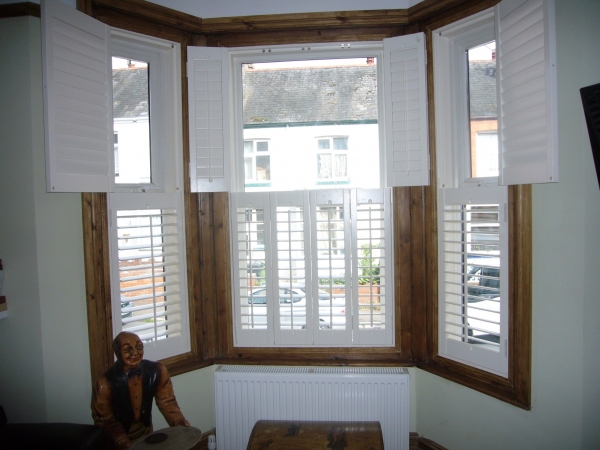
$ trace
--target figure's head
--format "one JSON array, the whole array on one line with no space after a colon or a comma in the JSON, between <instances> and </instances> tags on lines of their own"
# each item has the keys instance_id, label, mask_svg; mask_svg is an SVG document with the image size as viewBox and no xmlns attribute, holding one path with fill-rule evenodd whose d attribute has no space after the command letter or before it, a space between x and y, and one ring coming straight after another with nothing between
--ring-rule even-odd
<instances>
[{"instance_id":1,"label":"figure's head","mask_svg":"<svg viewBox=\"0 0 600 450\"><path fill-rule=\"evenodd\" d=\"M113 349L116 357L123 365L125 372L136 368L143 359L144 347L140 339L136 334L129 332L120 332L113 341Z\"/></svg>"}]
</instances>

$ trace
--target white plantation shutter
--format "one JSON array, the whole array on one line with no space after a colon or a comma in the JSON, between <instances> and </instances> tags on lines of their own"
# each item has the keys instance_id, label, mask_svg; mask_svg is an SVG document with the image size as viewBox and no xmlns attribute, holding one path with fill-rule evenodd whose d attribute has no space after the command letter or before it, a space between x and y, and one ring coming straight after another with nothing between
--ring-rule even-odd
<instances>
[{"instance_id":1,"label":"white plantation shutter","mask_svg":"<svg viewBox=\"0 0 600 450\"><path fill-rule=\"evenodd\" d=\"M312 246L313 296L319 301L318 316L312 319L319 322L319 327L314 330L314 344L319 345L350 345L352 341L351 305L352 283L351 249L350 190L319 190L311 192L312 233L311 242Z\"/></svg>"},{"instance_id":2,"label":"white plantation shutter","mask_svg":"<svg viewBox=\"0 0 600 450\"><path fill-rule=\"evenodd\" d=\"M503 0L497 7L496 27L498 50L498 79L500 118L500 183L504 185L532 183L558 182L556 59L553 0Z\"/></svg>"},{"instance_id":3,"label":"white plantation shutter","mask_svg":"<svg viewBox=\"0 0 600 450\"><path fill-rule=\"evenodd\" d=\"M385 128L387 175L387 187L429 185L429 165L426 74L425 53L425 35L421 33L384 39Z\"/></svg>"},{"instance_id":4,"label":"white plantation shutter","mask_svg":"<svg viewBox=\"0 0 600 450\"><path fill-rule=\"evenodd\" d=\"M234 315L235 321L235 339L240 347L252 347L274 345L274 330L272 312L276 301L274 293L275 285L270 274L271 260L271 229L269 193L231 193L230 198L230 212L232 244L233 286Z\"/></svg>"},{"instance_id":5,"label":"white plantation shutter","mask_svg":"<svg viewBox=\"0 0 600 450\"><path fill-rule=\"evenodd\" d=\"M388 296L393 297L393 280L385 276L392 266L391 190L330 190L265 193L230 193L234 298L235 346L240 347L273 346L389 346L394 344L394 318L393 300L387 303Z\"/></svg>"},{"instance_id":6,"label":"white plantation shutter","mask_svg":"<svg viewBox=\"0 0 600 450\"><path fill-rule=\"evenodd\" d=\"M110 27L56 0L47 0L41 2L42 20L42 47L47 191L52 192L109 192L113 181L112 79L109 45L110 41Z\"/></svg>"},{"instance_id":7,"label":"white plantation shutter","mask_svg":"<svg viewBox=\"0 0 600 450\"><path fill-rule=\"evenodd\" d=\"M392 275L391 256L392 247L391 194L390 188L371 190L353 190L352 207L352 268L355 282L352 287L354 343L362 345L393 345L394 340L393 327L393 277L386 276L388 270Z\"/></svg>"},{"instance_id":8,"label":"white plantation shutter","mask_svg":"<svg viewBox=\"0 0 600 450\"><path fill-rule=\"evenodd\" d=\"M187 47L188 63L189 126L190 140L190 175L192 192L221 191L229 191L231 183L230 177L229 130L230 120L228 110L229 95L228 86L228 66L227 49L221 48L199 47Z\"/></svg>"},{"instance_id":9,"label":"white plantation shutter","mask_svg":"<svg viewBox=\"0 0 600 450\"><path fill-rule=\"evenodd\" d=\"M121 331L130 331L139 335L145 345L146 356L152 359L159 359L190 351L189 339L187 277L185 251L185 238L183 218L183 200L181 194L111 194L109 200L111 227L111 267L113 282L113 299L121 298L120 304L113 300L113 317L122 319L113 321L115 335ZM140 195L144 198L145 209L140 209Z\"/></svg>"},{"instance_id":10,"label":"white plantation shutter","mask_svg":"<svg viewBox=\"0 0 600 450\"><path fill-rule=\"evenodd\" d=\"M438 205L439 275L439 354L446 357L504 376L508 376L508 219L505 214L507 202L507 189L503 187L465 187L453 189L439 189Z\"/></svg>"}]
</instances>

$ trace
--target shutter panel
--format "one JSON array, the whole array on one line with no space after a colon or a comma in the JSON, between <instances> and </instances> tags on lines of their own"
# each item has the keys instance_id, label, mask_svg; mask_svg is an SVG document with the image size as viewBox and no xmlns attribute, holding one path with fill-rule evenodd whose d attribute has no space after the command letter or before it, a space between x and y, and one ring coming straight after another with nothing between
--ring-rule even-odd
<instances>
[{"instance_id":1,"label":"shutter panel","mask_svg":"<svg viewBox=\"0 0 600 450\"><path fill-rule=\"evenodd\" d=\"M429 185L429 170L426 69L425 56L425 37L423 33L384 39L385 134L387 174L387 187Z\"/></svg>"},{"instance_id":2,"label":"shutter panel","mask_svg":"<svg viewBox=\"0 0 600 450\"><path fill-rule=\"evenodd\" d=\"M229 191L231 182L230 177L229 133L228 96L228 79L227 50L222 48L198 47L188 47L188 67L189 121L190 143L190 168L191 188L192 192L206 192Z\"/></svg>"},{"instance_id":3,"label":"shutter panel","mask_svg":"<svg viewBox=\"0 0 600 450\"><path fill-rule=\"evenodd\" d=\"M271 246L276 252L273 259L273 280L278 292L275 296L274 323L275 341L277 345L303 345L312 344L312 335L313 325L311 321L313 307L311 287L309 198L308 191L270 193L270 197L272 225Z\"/></svg>"},{"instance_id":4,"label":"shutter panel","mask_svg":"<svg viewBox=\"0 0 600 450\"><path fill-rule=\"evenodd\" d=\"M233 293L235 329L235 340L239 347L249 347L272 346L274 342L273 309L279 300L277 293L277 284L273 281L270 271L272 266L271 247L271 226L269 200L269 193L234 193L230 194L230 209L232 241Z\"/></svg>"},{"instance_id":5,"label":"shutter panel","mask_svg":"<svg viewBox=\"0 0 600 450\"><path fill-rule=\"evenodd\" d=\"M394 299L393 276L387 277L387 269L393 275L393 270L391 252L393 248L392 240L391 203L391 189L352 190L352 237L353 249L352 268L354 277L352 301L354 338L354 345L394 345L394 312L393 303Z\"/></svg>"},{"instance_id":6,"label":"shutter panel","mask_svg":"<svg viewBox=\"0 0 600 450\"><path fill-rule=\"evenodd\" d=\"M152 359L160 359L190 351L189 335L187 278L182 194L113 194L109 196L111 224L111 265L113 284L113 317L122 319L113 321L115 335L122 331L130 331L138 334L144 343L146 355ZM140 209L140 195L144 196L145 209Z\"/></svg>"},{"instance_id":7,"label":"shutter panel","mask_svg":"<svg viewBox=\"0 0 600 450\"><path fill-rule=\"evenodd\" d=\"M314 332L314 345L328 346L337 345L352 345L352 324L350 319L352 286L351 267L351 249L350 190L319 190L310 192L311 210L312 217L311 221L312 233L311 242L312 250L313 294L317 296L319 305L318 311L314 311L313 325L318 321L319 325Z\"/></svg>"},{"instance_id":8,"label":"shutter panel","mask_svg":"<svg viewBox=\"0 0 600 450\"><path fill-rule=\"evenodd\" d=\"M440 256L438 260L439 283L439 351L440 355L504 376L508 376L508 229L508 219L505 215L507 201L507 189L503 187L464 187L456 189L440 189L438 199L438 233Z\"/></svg>"},{"instance_id":9,"label":"shutter panel","mask_svg":"<svg viewBox=\"0 0 600 450\"><path fill-rule=\"evenodd\" d=\"M111 57L109 49L110 27L58 1L42 1L42 48L47 191L52 192L110 192L113 181L112 84Z\"/></svg>"},{"instance_id":10,"label":"shutter panel","mask_svg":"<svg viewBox=\"0 0 600 450\"><path fill-rule=\"evenodd\" d=\"M556 59L553 0L503 0L497 7L498 76L500 116L500 183L504 185L516 184L554 182L558 182L558 168L556 74Z\"/></svg>"}]
</instances>

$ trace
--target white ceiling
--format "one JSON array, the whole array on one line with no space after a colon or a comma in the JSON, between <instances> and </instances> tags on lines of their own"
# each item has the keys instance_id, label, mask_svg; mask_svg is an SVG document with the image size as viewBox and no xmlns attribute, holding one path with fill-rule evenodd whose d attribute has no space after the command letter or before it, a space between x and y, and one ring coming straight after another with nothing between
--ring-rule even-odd
<instances>
[{"instance_id":1,"label":"white ceiling","mask_svg":"<svg viewBox=\"0 0 600 450\"><path fill-rule=\"evenodd\" d=\"M198 17L206 18L240 16L295 13L364 10L393 9L406 9L423 0L305 0L301 1L295 0L151 0L151 2L187 13Z\"/></svg>"}]
</instances>

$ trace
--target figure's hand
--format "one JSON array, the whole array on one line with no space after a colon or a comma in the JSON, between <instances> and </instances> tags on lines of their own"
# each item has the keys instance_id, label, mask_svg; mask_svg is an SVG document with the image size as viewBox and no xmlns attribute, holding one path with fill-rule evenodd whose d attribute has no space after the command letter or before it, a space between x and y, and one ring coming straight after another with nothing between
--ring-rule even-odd
<instances>
[{"instance_id":1,"label":"figure's hand","mask_svg":"<svg viewBox=\"0 0 600 450\"><path fill-rule=\"evenodd\" d=\"M184 418L180 418L182 419L178 419L173 422L172 426L182 426L189 427L190 425L190 423Z\"/></svg>"},{"instance_id":2,"label":"figure's hand","mask_svg":"<svg viewBox=\"0 0 600 450\"><path fill-rule=\"evenodd\" d=\"M118 450L126 450L130 448L131 444L128 438L124 438L126 439L119 440L119 441L115 443Z\"/></svg>"}]
</instances>

